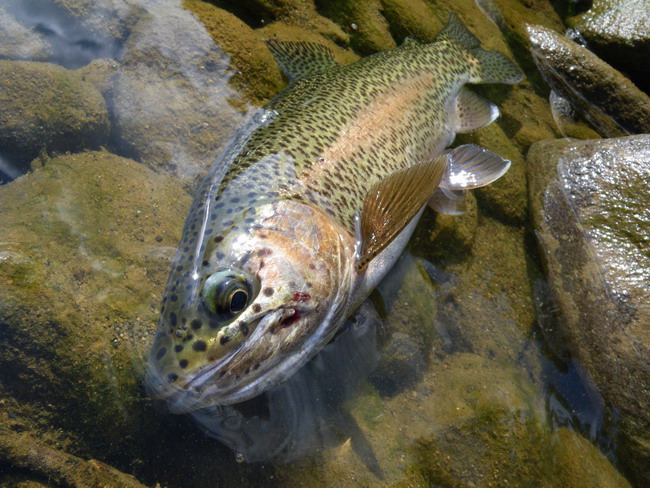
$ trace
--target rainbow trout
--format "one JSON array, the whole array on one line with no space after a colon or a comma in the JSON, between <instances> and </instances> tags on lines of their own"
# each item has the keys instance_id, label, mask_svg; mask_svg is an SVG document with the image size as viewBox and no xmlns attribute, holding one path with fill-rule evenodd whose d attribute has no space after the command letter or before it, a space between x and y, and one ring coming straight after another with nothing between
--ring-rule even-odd
<instances>
[{"instance_id":1,"label":"rainbow trout","mask_svg":"<svg viewBox=\"0 0 650 488\"><path fill-rule=\"evenodd\" d=\"M164 399L174 414L245 401L286 380L331 340L341 325L360 305L398 259L427 203L444 212L455 213L462 204L462 191L491 183L508 169L510 162L471 144L444 153L456 133L472 131L491 123L499 114L497 107L463 87L468 83L515 83L522 78L519 69L500 52L482 50L478 41L454 15L432 43L422 44L411 39L395 49L378 53L344 67L336 63L328 49L317 44L268 41L268 46L291 83L238 133L210 169L192 205L164 295L159 325L150 354L146 383L151 396Z\"/></svg>"}]
</instances>

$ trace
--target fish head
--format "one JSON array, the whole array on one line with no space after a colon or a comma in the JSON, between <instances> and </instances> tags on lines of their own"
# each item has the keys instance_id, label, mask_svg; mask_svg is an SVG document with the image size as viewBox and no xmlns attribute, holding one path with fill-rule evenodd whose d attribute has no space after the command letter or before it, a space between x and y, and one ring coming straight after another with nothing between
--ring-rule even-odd
<instances>
[{"instance_id":1,"label":"fish head","mask_svg":"<svg viewBox=\"0 0 650 488\"><path fill-rule=\"evenodd\" d=\"M307 204L293 200L281 200L259 205L216 232L206 232L197 245L198 255L177 258L177 262L191 262L188 270L178 263L172 272L163 301L164 307L150 357L147 384L152 396L165 399L170 410L179 413L213 405L231 404L247 400L284 381L313 356L330 340L344 319L352 287L354 242L327 214Z\"/></svg>"}]
</instances>

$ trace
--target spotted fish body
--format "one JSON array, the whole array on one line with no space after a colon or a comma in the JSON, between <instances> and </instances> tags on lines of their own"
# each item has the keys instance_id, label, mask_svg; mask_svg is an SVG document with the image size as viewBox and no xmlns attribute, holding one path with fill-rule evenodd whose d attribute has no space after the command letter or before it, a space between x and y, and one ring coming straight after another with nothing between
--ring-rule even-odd
<instances>
[{"instance_id":1,"label":"spotted fish body","mask_svg":"<svg viewBox=\"0 0 650 488\"><path fill-rule=\"evenodd\" d=\"M285 91L265 107L235 138L212 167L192 205L164 295L160 321L149 361L147 387L152 396L166 399L171 411L180 413L208 406L244 401L285 380L329 342L344 320L356 309L392 265L404 247L423 208L439 186L449 190L473 188L494 180L507 169L506 162L492 154L471 149L455 153L459 157L440 156L458 132L474 130L493 121L499 113L495 106L462 87L467 83L499 82L514 83L520 79L520 71L500 53L481 50L478 42L453 15L434 43L425 44L409 41L397 49L378 53L347 66L336 65L327 49L311 44L270 42L270 47L291 82Z\"/></svg>"}]
</instances>

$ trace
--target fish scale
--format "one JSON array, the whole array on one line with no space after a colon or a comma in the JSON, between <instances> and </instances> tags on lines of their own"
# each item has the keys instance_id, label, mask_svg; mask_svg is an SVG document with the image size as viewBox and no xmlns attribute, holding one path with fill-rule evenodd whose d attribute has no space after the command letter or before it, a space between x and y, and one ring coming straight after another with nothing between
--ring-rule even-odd
<instances>
[{"instance_id":1,"label":"fish scale","mask_svg":"<svg viewBox=\"0 0 650 488\"><path fill-rule=\"evenodd\" d=\"M391 266L398 254L390 246L404 246L422 204L408 196L409 191L434 192L445 168L439 156L459 130L472 130L493 121L498 112L490 103L462 89L465 83L492 82L516 83L521 73L502 53L481 50L478 42L454 16L433 43L423 44L410 40L397 49L381 52L347 66L336 65L326 47L307 44L270 42L271 49L290 79L289 86L242 129L210 169L192 204L164 295L159 328L152 349L146 385L153 396L166 398L176 411L186 411L213 403L243 400L283 380L327 343L340 325ZM246 306L233 312L208 310L207 281L210 277L221 287L234 286ZM484 185L501 175L498 164L481 176L486 166L468 166ZM370 225L375 233L359 247L358 215L362 226ZM390 201L410 202L409 214L401 217ZM383 198L382 191L407 191L400 199ZM436 179L422 186L412 170ZM380 213L389 209L396 211L397 219ZM365 208L371 201L382 208ZM227 298L225 290L214 296ZM495 162L489 155L482 162ZM367 198L375 191L379 198Z\"/></svg>"}]
</instances>

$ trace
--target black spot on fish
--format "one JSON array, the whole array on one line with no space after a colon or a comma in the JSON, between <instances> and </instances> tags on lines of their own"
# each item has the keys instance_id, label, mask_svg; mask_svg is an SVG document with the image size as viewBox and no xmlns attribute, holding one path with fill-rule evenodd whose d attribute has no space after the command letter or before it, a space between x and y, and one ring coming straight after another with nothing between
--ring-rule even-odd
<instances>
[{"instance_id":1,"label":"black spot on fish","mask_svg":"<svg viewBox=\"0 0 650 488\"><path fill-rule=\"evenodd\" d=\"M169 317L171 325L175 327L177 324L177 317L176 313L172 312L173 313L170 313Z\"/></svg>"},{"instance_id":2,"label":"black spot on fish","mask_svg":"<svg viewBox=\"0 0 650 488\"><path fill-rule=\"evenodd\" d=\"M200 329L202 325L202 323L199 319L196 319L192 320L191 324L190 324L193 329L196 330Z\"/></svg>"},{"instance_id":3,"label":"black spot on fish","mask_svg":"<svg viewBox=\"0 0 650 488\"><path fill-rule=\"evenodd\" d=\"M167 378L169 383L173 383L174 382L178 379L178 375L174 373L172 373L167 376Z\"/></svg>"},{"instance_id":4,"label":"black spot on fish","mask_svg":"<svg viewBox=\"0 0 650 488\"><path fill-rule=\"evenodd\" d=\"M215 243L219 243L219 242L223 241L223 236L215 236L217 237L213 237L215 238L213 239Z\"/></svg>"},{"instance_id":5,"label":"black spot on fish","mask_svg":"<svg viewBox=\"0 0 650 488\"><path fill-rule=\"evenodd\" d=\"M167 351L167 347L163 347L157 352L156 356L156 360L160 361L165 355Z\"/></svg>"},{"instance_id":6,"label":"black spot on fish","mask_svg":"<svg viewBox=\"0 0 650 488\"><path fill-rule=\"evenodd\" d=\"M249 332L249 329L246 323L241 323L240 326L240 330L244 336L247 336Z\"/></svg>"},{"instance_id":7,"label":"black spot on fish","mask_svg":"<svg viewBox=\"0 0 650 488\"><path fill-rule=\"evenodd\" d=\"M274 289L270 287L267 287L263 289L263 294L268 297L272 296L274 293Z\"/></svg>"},{"instance_id":8,"label":"black spot on fish","mask_svg":"<svg viewBox=\"0 0 650 488\"><path fill-rule=\"evenodd\" d=\"M253 310L255 313L259 313L261 310L261 305L257 304L254 304L253 306Z\"/></svg>"},{"instance_id":9,"label":"black spot on fish","mask_svg":"<svg viewBox=\"0 0 650 488\"><path fill-rule=\"evenodd\" d=\"M222 335L220 339L220 344L223 345L227 344L230 340L230 338L228 336Z\"/></svg>"},{"instance_id":10,"label":"black spot on fish","mask_svg":"<svg viewBox=\"0 0 650 488\"><path fill-rule=\"evenodd\" d=\"M201 352L206 351L207 347L206 343L204 341L200 340L197 340L192 346L193 350L199 352Z\"/></svg>"},{"instance_id":11,"label":"black spot on fish","mask_svg":"<svg viewBox=\"0 0 650 488\"><path fill-rule=\"evenodd\" d=\"M184 348L184 346L179 344L174 347L174 351L177 353L181 352Z\"/></svg>"},{"instance_id":12,"label":"black spot on fish","mask_svg":"<svg viewBox=\"0 0 650 488\"><path fill-rule=\"evenodd\" d=\"M172 294L170 297L170 299L173 303L174 302L178 301L178 296L176 294Z\"/></svg>"},{"instance_id":13,"label":"black spot on fish","mask_svg":"<svg viewBox=\"0 0 650 488\"><path fill-rule=\"evenodd\" d=\"M180 361L179 362L179 366L183 369L187 367L188 365L188 360L184 359Z\"/></svg>"}]
</instances>

